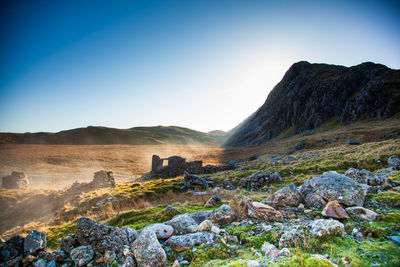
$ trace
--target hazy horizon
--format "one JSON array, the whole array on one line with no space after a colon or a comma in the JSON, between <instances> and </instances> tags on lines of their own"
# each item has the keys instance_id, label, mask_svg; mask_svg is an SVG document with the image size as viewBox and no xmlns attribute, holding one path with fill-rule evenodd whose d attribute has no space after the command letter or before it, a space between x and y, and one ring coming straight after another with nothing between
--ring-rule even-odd
<instances>
[{"instance_id":1,"label":"hazy horizon","mask_svg":"<svg viewBox=\"0 0 400 267\"><path fill-rule=\"evenodd\" d=\"M270 90L280 81L286 71L293 63L304 60L313 63L322 63L351 66L369 61L382 64L394 69L400 69L400 4L395 1L337 1L333 2L311 1L149 1L43 1L1 1L0 86L0 132L52 132L90 126L101 126L124 129L143 126L173 125L205 132L216 130L228 131L235 127L264 103Z\"/></svg>"}]
</instances>

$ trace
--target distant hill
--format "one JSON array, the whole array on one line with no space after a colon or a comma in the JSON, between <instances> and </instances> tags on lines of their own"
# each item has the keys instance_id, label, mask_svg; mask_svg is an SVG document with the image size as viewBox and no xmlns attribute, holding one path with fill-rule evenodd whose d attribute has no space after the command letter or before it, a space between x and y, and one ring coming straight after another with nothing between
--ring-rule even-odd
<instances>
[{"instance_id":1,"label":"distant hill","mask_svg":"<svg viewBox=\"0 0 400 267\"><path fill-rule=\"evenodd\" d=\"M85 128L80 128L52 133L48 132L28 133L0 133L0 144L5 144L9 143L16 144L57 144L80 145L109 144L151 145L162 144L210 144L217 145L226 140L227 133L220 131L215 131L208 133L201 132L186 128L174 126L136 127L128 129L121 129L89 126Z\"/></svg>"},{"instance_id":2,"label":"distant hill","mask_svg":"<svg viewBox=\"0 0 400 267\"><path fill-rule=\"evenodd\" d=\"M316 128L330 120L334 120L341 124L348 124L355 121L366 120L386 119L400 112L400 70L394 70L382 65L369 62L351 67L323 64L313 64L303 61L291 66L282 79L273 89L263 105L254 113L231 131L231 134L224 146L243 146L263 144L282 134L296 134Z\"/></svg>"}]
</instances>

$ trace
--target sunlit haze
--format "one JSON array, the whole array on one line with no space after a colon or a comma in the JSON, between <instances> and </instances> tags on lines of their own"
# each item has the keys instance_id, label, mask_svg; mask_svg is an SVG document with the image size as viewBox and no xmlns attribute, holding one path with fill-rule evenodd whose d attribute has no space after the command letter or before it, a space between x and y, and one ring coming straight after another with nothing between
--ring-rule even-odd
<instances>
[{"instance_id":1,"label":"sunlit haze","mask_svg":"<svg viewBox=\"0 0 400 267\"><path fill-rule=\"evenodd\" d=\"M1 1L0 84L0 132L56 131L93 125L121 128L138 126L175 125L202 131L229 130L237 125L264 103L270 90L280 81L286 71L293 63L304 60L314 63L326 63L350 66L369 61L383 64L395 69L400 69L400 5L393 1L163 1Z\"/></svg>"}]
</instances>

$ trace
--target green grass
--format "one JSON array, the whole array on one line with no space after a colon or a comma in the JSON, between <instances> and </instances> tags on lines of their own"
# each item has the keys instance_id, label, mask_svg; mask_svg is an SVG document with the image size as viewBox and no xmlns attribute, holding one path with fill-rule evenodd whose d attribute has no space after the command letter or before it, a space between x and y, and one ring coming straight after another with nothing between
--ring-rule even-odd
<instances>
[{"instance_id":1,"label":"green grass","mask_svg":"<svg viewBox=\"0 0 400 267\"><path fill-rule=\"evenodd\" d=\"M76 232L76 221L60 226L50 227L46 229L46 240L47 244L46 247L50 249L59 249L61 242L61 240L65 235Z\"/></svg>"},{"instance_id":2,"label":"green grass","mask_svg":"<svg viewBox=\"0 0 400 267\"><path fill-rule=\"evenodd\" d=\"M400 193L395 191L386 191L376 194L372 195L371 198L379 202L381 202L389 205L393 207L400 207Z\"/></svg>"}]
</instances>

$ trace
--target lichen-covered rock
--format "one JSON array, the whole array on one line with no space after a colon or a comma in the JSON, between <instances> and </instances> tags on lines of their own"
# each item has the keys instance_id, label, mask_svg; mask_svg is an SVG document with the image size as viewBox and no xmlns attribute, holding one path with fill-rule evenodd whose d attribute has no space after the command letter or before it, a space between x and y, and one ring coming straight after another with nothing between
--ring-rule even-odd
<instances>
[{"instance_id":1,"label":"lichen-covered rock","mask_svg":"<svg viewBox=\"0 0 400 267\"><path fill-rule=\"evenodd\" d=\"M78 242L74 234L68 234L61 239L61 244L60 248L66 253L69 254L72 249L77 246L78 246Z\"/></svg>"},{"instance_id":2,"label":"lichen-covered rock","mask_svg":"<svg viewBox=\"0 0 400 267\"><path fill-rule=\"evenodd\" d=\"M330 201L337 200L341 204L348 206L362 206L365 198L366 193L362 186L358 183L352 179L346 176L333 171L325 172L324 174L316 176L310 180L306 180L300 188L300 192L305 200L306 204L312 204L307 202L307 197L309 194L313 195L317 195L321 197L326 201Z\"/></svg>"},{"instance_id":3,"label":"lichen-covered rock","mask_svg":"<svg viewBox=\"0 0 400 267\"><path fill-rule=\"evenodd\" d=\"M319 195L315 194L311 192L304 197L304 202L306 206L315 210L319 210L323 209L326 205L326 201Z\"/></svg>"},{"instance_id":4,"label":"lichen-covered rock","mask_svg":"<svg viewBox=\"0 0 400 267\"><path fill-rule=\"evenodd\" d=\"M122 265L122 267L135 267L137 266L135 261L134 260L131 256L127 256L125 260Z\"/></svg>"},{"instance_id":5,"label":"lichen-covered rock","mask_svg":"<svg viewBox=\"0 0 400 267\"><path fill-rule=\"evenodd\" d=\"M385 178L379 175L364 169L363 170L359 170L354 168L351 168L346 171L345 175L355 180L359 183L363 184L367 184L373 186L381 185L381 184L385 183Z\"/></svg>"},{"instance_id":6,"label":"lichen-covered rock","mask_svg":"<svg viewBox=\"0 0 400 267\"><path fill-rule=\"evenodd\" d=\"M190 213L189 216L198 224L207 219L210 219L212 217L213 211L200 211L202 212ZM222 206L224 206L223 204Z\"/></svg>"},{"instance_id":7,"label":"lichen-covered rock","mask_svg":"<svg viewBox=\"0 0 400 267\"><path fill-rule=\"evenodd\" d=\"M266 258L272 258L285 257L290 256L290 251L286 248L285 248L281 250L277 249L274 245L267 242L264 242L261 249L264 253Z\"/></svg>"},{"instance_id":8,"label":"lichen-covered rock","mask_svg":"<svg viewBox=\"0 0 400 267\"><path fill-rule=\"evenodd\" d=\"M211 220L204 220L203 222L198 225L198 231L210 231L213 225Z\"/></svg>"},{"instance_id":9,"label":"lichen-covered rock","mask_svg":"<svg viewBox=\"0 0 400 267\"><path fill-rule=\"evenodd\" d=\"M356 221L364 220L368 221L372 221L376 220L379 216L380 215L373 211L360 206L356 206L358 207L350 207L346 208L346 210L352 219Z\"/></svg>"},{"instance_id":10,"label":"lichen-covered rock","mask_svg":"<svg viewBox=\"0 0 400 267\"><path fill-rule=\"evenodd\" d=\"M302 246L304 245L305 239L305 234L300 230L296 229L292 229L283 233L280 238L279 243L279 248Z\"/></svg>"},{"instance_id":11,"label":"lichen-covered rock","mask_svg":"<svg viewBox=\"0 0 400 267\"><path fill-rule=\"evenodd\" d=\"M236 217L231 211L227 212L224 210L220 210L214 213L213 214L211 220L212 222L217 224L220 225L228 224L232 222L236 219Z\"/></svg>"},{"instance_id":12,"label":"lichen-covered rock","mask_svg":"<svg viewBox=\"0 0 400 267\"><path fill-rule=\"evenodd\" d=\"M45 233L39 232L35 230L32 230L26 237L24 243L24 251L26 254L30 254L34 255L45 248L46 244L46 237Z\"/></svg>"},{"instance_id":13,"label":"lichen-covered rock","mask_svg":"<svg viewBox=\"0 0 400 267\"><path fill-rule=\"evenodd\" d=\"M345 231L344 230L344 225L338 221L337 220L329 219L317 219L319 220L312 221L310 225L311 228L310 233L314 236L318 237L333 236L344 236Z\"/></svg>"},{"instance_id":14,"label":"lichen-covered rock","mask_svg":"<svg viewBox=\"0 0 400 267\"><path fill-rule=\"evenodd\" d=\"M6 262L22 255L24 251L24 238L18 235L16 235L4 242L0 237L0 263Z\"/></svg>"},{"instance_id":15,"label":"lichen-covered rock","mask_svg":"<svg viewBox=\"0 0 400 267\"><path fill-rule=\"evenodd\" d=\"M173 234L174 230L174 228L170 225L165 224L161 223L157 223L145 227L141 230L144 231L151 231L155 233L158 239L168 239Z\"/></svg>"},{"instance_id":16,"label":"lichen-covered rock","mask_svg":"<svg viewBox=\"0 0 400 267\"><path fill-rule=\"evenodd\" d=\"M297 188L294 183L291 184L286 186L282 188L273 194L262 202L276 208L282 207L289 206L297 207L301 200L301 196L297 189Z\"/></svg>"},{"instance_id":17,"label":"lichen-covered rock","mask_svg":"<svg viewBox=\"0 0 400 267\"><path fill-rule=\"evenodd\" d=\"M254 208L252 204L252 200L250 198L243 196L235 196L230 200L229 205L233 213L237 218L237 219L241 220L245 219L250 216L254 216L255 214Z\"/></svg>"},{"instance_id":18,"label":"lichen-covered rock","mask_svg":"<svg viewBox=\"0 0 400 267\"><path fill-rule=\"evenodd\" d=\"M205 205L206 207L210 207L215 206L218 204L222 201L221 197L217 194L215 194L211 196L210 199L208 199Z\"/></svg>"},{"instance_id":19,"label":"lichen-covered rock","mask_svg":"<svg viewBox=\"0 0 400 267\"><path fill-rule=\"evenodd\" d=\"M38 254L37 258L43 259L49 262L53 261L57 263L61 263L67 259L68 257L68 256L64 251L60 250L56 250L51 252L46 252L42 251Z\"/></svg>"},{"instance_id":20,"label":"lichen-covered rock","mask_svg":"<svg viewBox=\"0 0 400 267\"><path fill-rule=\"evenodd\" d=\"M77 266L84 266L91 262L94 257L94 252L93 248L89 245L87 246L80 246L71 250L70 255L71 260L74 261Z\"/></svg>"},{"instance_id":21,"label":"lichen-covered rock","mask_svg":"<svg viewBox=\"0 0 400 267\"><path fill-rule=\"evenodd\" d=\"M158 241L155 233L151 231L142 231L139 235L137 239L131 244L131 248L134 254L138 266L152 267L155 266L163 266L167 259L165 252Z\"/></svg>"},{"instance_id":22,"label":"lichen-covered rock","mask_svg":"<svg viewBox=\"0 0 400 267\"><path fill-rule=\"evenodd\" d=\"M128 227L127 226L124 230L129 244L133 242L138 237L138 233L137 232L134 228Z\"/></svg>"},{"instance_id":23,"label":"lichen-covered rock","mask_svg":"<svg viewBox=\"0 0 400 267\"><path fill-rule=\"evenodd\" d=\"M391 167L395 169L399 169L400 165L400 159L396 157L392 156L388 158L387 162L390 168Z\"/></svg>"},{"instance_id":24,"label":"lichen-covered rock","mask_svg":"<svg viewBox=\"0 0 400 267\"><path fill-rule=\"evenodd\" d=\"M327 204L322 212L322 214L323 216L332 218L337 219L348 219L349 217L349 216L346 212L341 206L338 201L334 200L336 201L331 201Z\"/></svg>"},{"instance_id":25,"label":"lichen-covered rock","mask_svg":"<svg viewBox=\"0 0 400 267\"><path fill-rule=\"evenodd\" d=\"M165 244L167 246L172 250L175 251L183 251L188 249L192 247L193 246L204 244L210 244L214 242L215 240L215 234L208 232L196 232L198 233L194 233L183 235L177 236L173 236L168 239Z\"/></svg>"},{"instance_id":26,"label":"lichen-covered rock","mask_svg":"<svg viewBox=\"0 0 400 267\"><path fill-rule=\"evenodd\" d=\"M254 210L254 214L249 214L249 217L251 217L262 220L270 222L283 220L283 217L280 211L277 210L270 206L263 204L259 202L252 202L253 210Z\"/></svg>"},{"instance_id":27,"label":"lichen-covered rock","mask_svg":"<svg viewBox=\"0 0 400 267\"><path fill-rule=\"evenodd\" d=\"M173 217L170 221L165 222L165 224L172 226L174 229L174 233L179 235L196 232L198 224L197 223L189 214L184 214L180 215L177 215Z\"/></svg>"},{"instance_id":28,"label":"lichen-covered rock","mask_svg":"<svg viewBox=\"0 0 400 267\"><path fill-rule=\"evenodd\" d=\"M254 174L253 174L246 178L242 178L239 182L239 187L250 191L257 190L261 188L265 185L274 182L281 181L282 179L279 174L280 173L267 171L263 172L261 172L261 171Z\"/></svg>"},{"instance_id":29,"label":"lichen-covered rock","mask_svg":"<svg viewBox=\"0 0 400 267\"><path fill-rule=\"evenodd\" d=\"M77 230L75 236L79 244L84 246L89 245L95 250L93 251L103 254L108 250L115 251L118 259L123 258L123 251L124 245L129 245L129 241L126 232L120 228L108 226L102 224L91 220L87 218L80 218L77 222Z\"/></svg>"}]
</instances>

